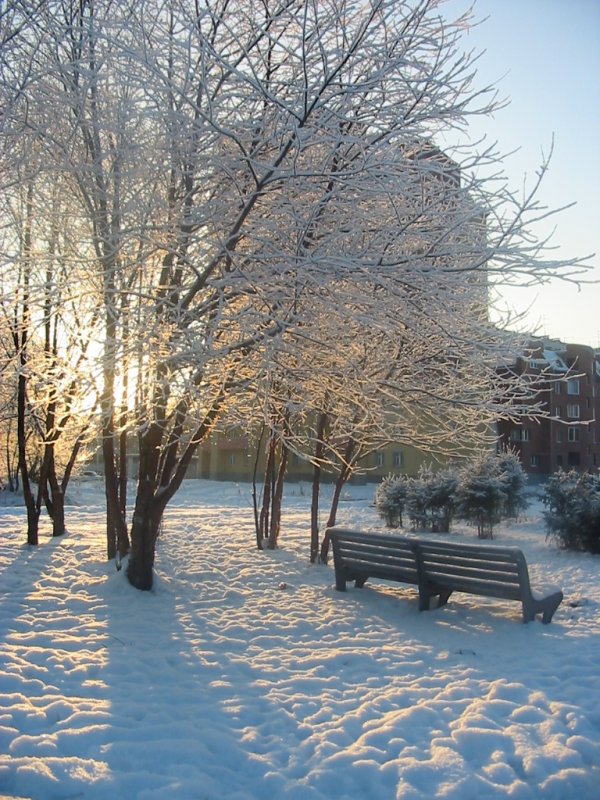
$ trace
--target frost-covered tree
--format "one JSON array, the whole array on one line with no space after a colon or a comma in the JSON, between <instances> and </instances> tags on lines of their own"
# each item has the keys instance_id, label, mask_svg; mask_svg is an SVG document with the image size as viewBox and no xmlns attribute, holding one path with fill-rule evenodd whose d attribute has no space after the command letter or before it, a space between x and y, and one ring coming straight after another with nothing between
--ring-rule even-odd
<instances>
[{"instance_id":1,"label":"frost-covered tree","mask_svg":"<svg viewBox=\"0 0 600 800\"><path fill-rule=\"evenodd\" d=\"M35 161L30 153L25 174L1 195L0 206L6 225L2 242L3 282L4 292L0 301L0 317L6 332L2 378L12 387L11 399L4 410L7 454L15 447L18 454L18 467L27 513L27 542L37 545L40 511L45 506L52 521L54 536L62 535L65 529L65 494L75 464L85 442L93 436L94 387L84 372L94 310L79 292L76 282L72 286L66 279L70 250L68 229L60 225L64 211L60 183L48 187L41 174L41 168L32 171ZM15 159L11 173L17 176L26 165Z\"/></svg>"},{"instance_id":2,"label":"frost-covered tree","mask_svg":"<svg viewBox=\"0 0 600 800\"><path fill-rule=\"evenodd\" d=\"M388 475L376 487L374 500L377 511L388 527L402 527L402 516L406 502L410 479L405 476Z\"/></svg>"},{"instance_id":3,"label":"frost-covered tree","mask_svg":"<svg viewBox=\"0 0 600 800\"><path fill-rule=\"evenodd\" d=\"M421 468L417 477L410 480L406 496L406 508L412 523L417 529L428 530L436 532L449 532L451 524L458 500L459 473L454 469L450 468L435 470L431 466Z\"/></svg>"},{"instance_id":4,"label":"frost-covered tree","mask_svg":"<svg viewBox=\"0 0 600 800\"><path fill-rule=\"evenodd\" d=\"M523 511L527 508L529 502L527 494L527 476L523 468L518 454L509 450L499 452L497 456L499 472L503 479L506 498L504 512L504 516L510 518L515 518Z\"/></svg>"},{"instance_id":5,"label":"frost-covered tree","mask_svg":"<svg viewBox=\"0 0 600 800\"><path fill-rule=\"evenodd\" d=\"M499 381L496 369L514 347L512 339L489 324L486 311L488 283L547 278L561 265L544 260L529 225L545 213L531 196L519 200L499 181L486 182L477 167L498 160L493 151L455 148L449 158L434 145L437 136L450 131L457 142L470 114L489 113L494 109L494 91L475 87L473 58L462 51L460 37L468 19L445 22L437 0L327 0L213 0L145 3L136 8L103 0L52 0L34 7L16 1L0 70L4 77L3 147L24 130L44 149L44 175L69 182L74 218L87 245L87 282L101 299L101 423L107 499L107 530L123 551L128 547L127 521L119 493L118 451L124 429L138 433L139 468L127 574L134 587L150 589L159 524L198 446L220 416L266 378L265 367L274 342L289 353L307 353L314 368L311 408L323 411L317 388L329 364L344 372L343 390L352 385L353 342L376 334L386 340L381 353L393 369L379 386L381 401L413 440L417 429L457 441L463 432L484 431L496 415L536 413L535 401L515 409L509 402L518 394L529 397L517 378ZM368 418L375 381L357 392ZM137 387L135 402L120 388L128 378Z\"/></svg>"},{"instance_id":6,"label":"frost-covered tree","mask_svg":"<svg viewBox=\"0 0 600 800\"><path fill-rule=\"evenodd\" d=\"M493 455L484 455L465 466L461 471L457 494L457 508L459 516L477 525L478 537L484 539L493 538L494 525L500 521L506 503L505 480L500 471L497 457Z\"/></svg>"},{"instance_id":7,"label":"frost-covered tree","mask_svg":"<svg viewBox=\"0 0 600 800\"><path fill-rule=\"evenodd\" d=\"M548 534L564 549L585 551L596 554L600 553L600 474L581 474L574 471L567 472L560 470L549 478L544 488L543 500L545 507L544 515Z\"/></svg>"}]
</instances>

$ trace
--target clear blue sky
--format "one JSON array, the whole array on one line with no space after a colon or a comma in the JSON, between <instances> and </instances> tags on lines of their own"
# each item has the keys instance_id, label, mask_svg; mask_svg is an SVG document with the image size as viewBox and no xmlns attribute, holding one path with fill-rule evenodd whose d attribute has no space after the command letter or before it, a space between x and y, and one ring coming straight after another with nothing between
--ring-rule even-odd
<instances>
[{"instance_id":1,"label":"clear blue sky","mask_svg":"<svg viewBox=\"0 0 600 800\"><path fill-rule=\"evenodd\" d=\"M544 205L555 208L574 202L576 207L564 211L539 231L544 235L555 228L553 244L559 247L551 257L582 257L597 253L588 260L593 269L586 278L600 280L600 0L477 0L474 4L475 19L484 21L464 35L464 48L485 51L479 62L478 86L496 81L502 96L510 99L510 104L491 119L477 122L476 132L484 131L505 152L520 149L505 162L511 186L520 191L525 175L528 184L533 181L543 153L548 154L554 135L554 154L539 197ZM530 308L527 319L530 329L571 342L600 346L600 284L583 286L579 290L554 280L549 286L505 292L508 303L520 311ZM448 19L469 8L469 0L450 0L440 9Z\"/></svg>"}]
</instances>

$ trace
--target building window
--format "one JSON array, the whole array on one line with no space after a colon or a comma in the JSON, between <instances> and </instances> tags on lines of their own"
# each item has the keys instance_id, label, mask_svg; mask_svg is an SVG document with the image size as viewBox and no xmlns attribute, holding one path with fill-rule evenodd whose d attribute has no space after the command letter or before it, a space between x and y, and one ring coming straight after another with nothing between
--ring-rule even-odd
<instances>
[{"instance_id":1,"label":"building window","mask_svg":"<svg viewBox=\"0 0 600 800\"><path fill-rule=\"evenodd\" d=\"M560 455L557 455L556 460L557 467L561 467L563 464L563 459L562 454L558 454Z\"/></svg>"},{"instance_id":2,"label":"building window","mask_svg":"<svg viewBox=\"0 0 600 800\"><path fill-rule=\"evenodd\" d=\"M385 454L382 452L377 452L375 455L375 466L380 467L384 466L385 462Z\"/></svg>"},{"instance_id":3,"label":"building window","mask_svg":"<svg viewBox=\"0 0 600 800\"><path fill-rule=\"evenodd\" d=\"M563 432L561 428L556 429L556 442L560 444L563 440Z\"/></svg>"},{"instance_id":4,"label":"building window","mask_svg":"<svg viewBox=\"0 0 600 800\"><path fill-rule=\"evenodd\" d=\"M541 461L540 455L532 455L530 461L530 466L534 468L540 467Z\"/></svg>"},{"instance_id":5,"label":"building window","mask_svg":"<svg viewBox=\"0 0 600 800\"><path fill-rule=\"evenodd\" d=\"M236 454L234 453L230 453L229 456L229 464L233 466L236 462Z\"/></svg>"},{"instance_id":6,"label":"building window","mask_svg":"<svg viewBox=\"0 0 600 800\"><path fill-rule=\"evenodd\" d=\"M568 442L580 442L580 432L579 428L570 427L568 430Z\"/></svg>"},{"instance_id":7,"label":"building window","mask_svg":"<svg viewBox=\"0 0 600 800\"><path fill-rule=\"evenodd\" d=\"M567 395L580 395L580 379L571 379L567 381Z\"/></svg>"},{"instance_id":8,"label":"building window","mask_svg":"<svg viewBox=\"0 0 600 800\"><path fill-rule=\"evenodd\" d=\"M530 441L530 431L527 429L513 429L510 433L510 437L511 441L516 442L526 442Z\"/></svg>"},{"instance_id":9,"label":"building window","mask_svg":"<svg viewBox=\"0 0 600 800\"><path fill-rule=\"evenodd\" d=\"M580 418L580 404L567 404L567 414L568 418Z\"/></svg>"},{"instance_id":10,"label":"building window","mask_svg":"<svg viewBox=\"0 0 600 800\"><path fill-rule=\"evenodd\" d=\"M562 385L563 384L558 381L557 380L554 384L554 393L557 394L561 394L562 390Z\"/></svg>"},{"instance_id":11,"label":"building window","mask_svg":"<svg viewBox=\"0 0 600 800\"><path fill-rule=\"evenodd\" d=\"M403 455L402 451L395 451L393 454L393 466L396 467L402 467L403 465Z\"/></svg>"},{"instance_id":12,"label":"building window","mask_svg":"<svg viewBox=\"0 0 600 800\"><path fill-rule=\"evenodd\" d=\"M580 454L578 451L568 452L568 466L572 467L576 467L580 466Z\"/></svg>"},{"instance_id":13,"label":"building window","mask_svg":"<svg viewBox=\"0 0 600 800\"><path fill-rule=\"evenodd\" d=\"M560 418L561 416L562 410L560 405L557 405L555 408L555 416L556 418Z\"/></svg>"}]
</instances>

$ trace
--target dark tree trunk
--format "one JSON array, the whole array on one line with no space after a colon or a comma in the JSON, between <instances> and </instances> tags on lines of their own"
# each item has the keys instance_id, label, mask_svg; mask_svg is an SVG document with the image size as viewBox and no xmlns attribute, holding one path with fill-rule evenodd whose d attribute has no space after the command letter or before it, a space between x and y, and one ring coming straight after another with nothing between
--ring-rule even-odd
<instances>
[{"instance_id":1,"label":"dark tree trunk","mask_svg":"<svg viewBox=\"0 0 600 800\"><path fill-rule=\"evenodd\" d=\"M319 502L321 467L316 463L313 468L313 473L311 499L311 531L310 554L310 563L316 563L319 551L319 529L318 522Z\"/></svg>"},{"instance_id":2,"label":"dark tree trunk","mask_svg":"<svg viewBox=\"0 0 600 800\"><path fill-rule=\"evenodd\" d=\"M53 511L52 515L53 537L62 536L65 532L65 508L64 495L61 488L58 484L55 490L52 491L52 507Z\"/></svg>"},{"instance_id":3,"label":"dark tree trunk","mask_svg":"<svg viewBox=\"0 0 600 800\"><path fill-rule=\"evenodd\" d=\"M17 410L18 418L18 436L19 468L23 490L23 495L27 513L27 544L36 546L39 542L39 526L40 506L32 490L27 460L25 420L26 414L26 378L22 373L18 380L18 406Z\"/></svg>"},{"instance_id":4,"label":"dark tree trunk","mask_svg":"<svg viewBox=\"0 0 600 800\"><path fill-rule=\"evenodd\" d=\"M46 454L45 462L42 471L42 476L43 484L42 488L45 506L48 513L52 521L53 531L53 537L62 536L65 532L65 511L64 492L57 478L55 465L53 444L50 444L50 449Z\"/></svg>"},{"instance_id":5,"label":"dark tree trunk","mask_svg":"<svg viewBox=\"0 0 600 800\"><path fill-rule=\"evenodd\" d=\"M9 492L14 492L18 490L18 453L15 457L14 451L11 451L12 433L12 420L9 419L6 437L6 472L8 483Z\"/></svg>"},{"instance_id":6,"label":"dark tree trunk","mask_svg":"<svg viewBox=\"0 0 600 800\"><path fill-rule=\"evenodd\" d=\"M324 538L321 545L320 556L321 563L327 563L330 543L328 533L328 529L336 525L337 512L342 491L352 474L356 464L357 454L357 449L355 441L349 438L344 454L344 462L341 467L335 486Z\"/></svg>"},{"instance_id":7,"label":"dark tree trunk","mask_svg":"<svg viewBox=\"0 0 600 800\"><path fill-rule=\"evenodd\" d=\"M268 537L272 493L274 480L275 446L275 440L272 434L269 439L265 469L263 492L263 499L260 517L260 534L263 539Z\"/></svg>"},{"instance_id":8,"label":"dark tree trunk","mask_svg":"<svg viewBox=\"0 0 600 800\"><path fill-rule=\"evenodd\" d=\"M104 435L103 442L104 478L105 482L106 512L107 557L110 561L118 555L122 557L126 555L129 549L129 541L125 517L122 512L119 497L118 480L115 462L114 441L112 433L107 431Z\"/></svg>"},{"instance_id":9,"label":"dark tree trunk","mask_svg":"<svg viewBox=\"0 0 600 800\"><path fill-rule=\"evenodd\" d=\"M30 315L30 279L32 240L33 185L30 181L27 191L25 228L22 245L23 262L22 279L22 305L20 322L17 322L18 309L15 309L15 327L13 333L13 339L20 369L17 386L17 425L18 467L21 477L27 514L27 545L38 545L39 538L38 534L39 528L40 504L33 494L27 456L27 433L26 428L27 406L27 382Z\"/></svg>"},{"instance_id":10,"label":"dark tree trunk","mask_svg":"<svg viewBox=\"0 0 600 800\"><path fill-rule=\"evenodd\" d=\"M328 532L329 528L335 526L338 508L341 495L343 488L346 484L350 476L351 471L348 467L344 466L339 474L335 484L334 491L325 533L321 544L320 555L320 561L325 564L327 563L329 550L330 540Z\"/></svg>"},{"instance_id":11,"label":"dark tree trunk","mask_svg":"<svg viewBox=\"0 0 600 800\"><path fill-rule=\"evenodd\" d=\"M131 529L131 546L127 568L127 577L129 581L135 588L145 591L151 590L153 583L153 572L156 544L165 507L165 503L158 500L154 495L150 482L146 481L146 486L138 486L138 491Z\"/></svg>"},{"instance_id":12,"label":"dark tree trunk","mask_svg":"<svg viewBox=\"0 0 600 800\"><path fill-rule=\"evenodd\" d=\"M120 514L123 519L126 519L127 495L127 482L128 478L127 465L127 434L124 427L119 436L119 462L118 485L118 493ZM121 424L124 425L124 420L122 416ZM126 416L126 411L123 415Z\"/></svg>"},{"instance_id":13,"label":"dark tree trunk","mask_svg":"<svg viewBox=\"0 0 600 800\"><path fill-rule=\"evenodd\" d=\"M258 509L257 486L257 476L260 451L265 430L265 426L263 424L259 439L257 443L256 452L254 463L252 485L252 492L256 539L257 549L262 550L263 548L263 538L261 529Z\"/></svg>"},{"instance_id":14,"label":"dark tree trunk","mask_svg":"<svg viewBox=\"0 0 600 800\"><path fill-rule=\"evenodd\" d=\"M157 540L159 535L163 515L168 503L179 488L198 446L210 433L218 416L224 397L224 391L214 401L178 461L176 463L173 455L176 443L174 438L173 451L163 459L163 473L159 472L160 457L159 450L163 435L162 424L153 424L139 440L140 456L140 469L135 506L131 529L131 546L126 574L129 581L135 588L146 591L151 590L153 583L153 570Z\"/></svg>"},{"instance_id":15,"label":"dark tree trunk","mask_svg":"<svg viewBox=\"0 0 600 800\"><path fill-rule=\"evenodd\" d=\"M268 549L275 549L276 547L280 531L281 515L281 510L285 476L287 468L288 456L288 449L282 444L280 464L273 492L270 528L268 544Z\"/></svg>"},{"instance_id":16,"label":"dark tree trunk","mask_svg":"<svg viewBox=\"0 0 600 800\"><path fill-rule=\"evenodd\" d=\"M327 421L327 413L321 413L319 418L317 430L317 440L315 448L315 463L313 469L313 473L311 503L311 532L310 555L310 562L315 564L319 555L319 526L318 522L319 508L320 481L321 477L321 462L324 450L324 440Z\"/></svg>"},{"instance_id":17,"label":"dark tree trunk","mask_svg":"<svg viewBox=\"0 0 600 800\"><path fill-rule=\"evenodd\" d=\"M24 478L22 474L22 478L24 501L26 506L27 516L27 544L37 546L39 542L39 523L40 509L32 492L30 486L29 479Z\"/></svg>"}]
</instances>

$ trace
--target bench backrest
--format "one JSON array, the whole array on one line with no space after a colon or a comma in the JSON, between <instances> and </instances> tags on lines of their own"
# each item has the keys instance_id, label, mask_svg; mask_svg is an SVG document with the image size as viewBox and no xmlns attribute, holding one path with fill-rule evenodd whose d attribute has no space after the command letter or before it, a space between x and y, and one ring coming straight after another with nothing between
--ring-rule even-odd
<instances>
[{"instance_id":1,"label":"bench backrest","mask_svg":"<svg viewBox=\"0 0 600 800\"><path fill-rule=\"evenodd\" d=\"M472 544L424 539L415 539L392 534L367 533L335 526L329 530L336 564L350 574L364 574L370 577L388 578L417 584L421 582L430 587L517 600L522 598L524 589L529 590L529 579L526 561L521 551L514 547L504 547L482 543Z\"/></svg>"},{"instance_id":2,"label":"bench backrest","mask_svg":"<svg viewBox=\"0 0 600 800\"><path fill-rule=\"evenodd\" d=\"M430 541L419 539L417 545L417 554L421 567L429 582L435 586L452 588L453 590L517 600L522 598L522 587L529 589L529 576L524 556L518 548L479 544L466 544L450 542Z\"/></svg>"},{"instance_id":3,"label":"bench backrest","mask_svg":"<svg viewBox=\"0 0 600 800\"><path fill-rule=\"evenodd\" d=\"M417 561L412 541L404 537L391 534L362 533L354 530L336 527L329 529L335 561L351 571L364 572L373 577L389 577L397 580L400 575L407 582L418 583Z\"/></svg>"}]
</instances>

